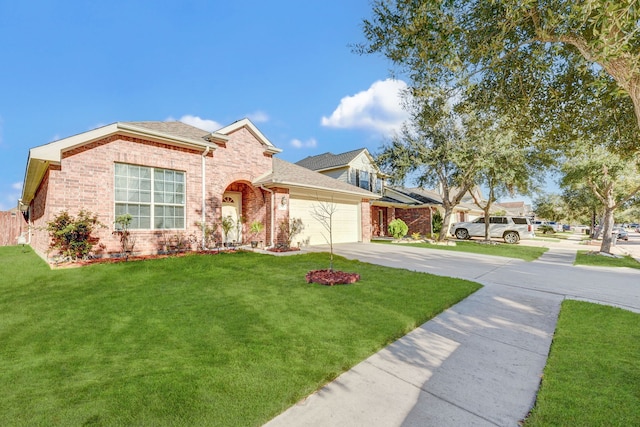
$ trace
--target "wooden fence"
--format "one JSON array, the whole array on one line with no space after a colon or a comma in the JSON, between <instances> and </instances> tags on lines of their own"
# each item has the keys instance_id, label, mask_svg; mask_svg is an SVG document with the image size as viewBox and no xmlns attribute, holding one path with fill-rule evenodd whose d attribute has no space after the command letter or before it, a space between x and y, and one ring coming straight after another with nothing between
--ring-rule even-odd
<instances>
[{"instance_id":1,"label":"wooden fence","mask_svg":"<svg viewBox=\"0 0 640 427\"><path fill-rule=\"evenodd\" d=\"M18 242L18 238L23 232L25 237L28 241L27 231L28 229L28 225L23 216L24 215L16 209L8 211L0 211L0 246L5 246L16 245Z\"/></svg>"}]
</instances>

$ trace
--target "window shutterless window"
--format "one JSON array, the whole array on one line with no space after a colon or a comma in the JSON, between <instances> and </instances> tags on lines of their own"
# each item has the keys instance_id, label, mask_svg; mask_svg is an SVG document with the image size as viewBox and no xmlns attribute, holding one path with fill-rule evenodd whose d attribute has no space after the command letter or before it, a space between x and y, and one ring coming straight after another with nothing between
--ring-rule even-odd
<instances>
[{"instance_id":1,"label":"window shutterless window","mask_svg":"<svg viewBox=\"0 0 640 427\"><path fill-rule=\"evenodd\" d=\"M360 171L359 187L364 189L366 190L370 190L369 183L369 172L367 171Z\"/></svg>"},{"instance_id":2,"label":"window shutterless window","mask_svg":"<svg viewBox=\"0 0 640 427\"><path fill-rule=\"evenodd\" d=\"M183 229L185 225L185 172L117 163L115 167L115 217L129 213L132 217L130 229Z\"/></svg>"}]
</instances>

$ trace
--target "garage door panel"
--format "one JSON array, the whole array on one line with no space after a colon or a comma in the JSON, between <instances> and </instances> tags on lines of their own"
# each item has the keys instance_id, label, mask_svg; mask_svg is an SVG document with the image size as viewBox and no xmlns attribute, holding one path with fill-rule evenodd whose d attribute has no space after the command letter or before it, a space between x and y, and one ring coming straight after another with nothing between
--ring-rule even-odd
<instances>
[{"instance_id":1,"label":"garage door panel","mask_svg":"<svg viewBox=\"0 0 640 427\"><path fill-rule=\"evenodd\" d=\"M314 208L319 212L320 202L316 200L296 199L290 198L290 218L301 218L304 225L304 229L300 235L295 238L296 242L304 242L312 245L327 244L329 237L329 231L313 216ZM359 238L360 229L359 224L359 204L333 203L336 209L332 217L333 233L333 243L358 242Z\"/></svg>"}]
</instances>

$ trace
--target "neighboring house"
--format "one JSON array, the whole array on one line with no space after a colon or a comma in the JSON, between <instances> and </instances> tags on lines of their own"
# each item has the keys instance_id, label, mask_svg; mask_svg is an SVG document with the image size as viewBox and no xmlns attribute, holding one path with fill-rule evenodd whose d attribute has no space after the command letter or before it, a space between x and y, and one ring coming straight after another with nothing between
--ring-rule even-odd
<instances>
[{"instance_id":1,"label":"neighboring house","mask_svg":"<svg viewBox=\"0 0 640 427\"><path fill-rule=\"evenodd\" d=\"M370 190L383 197L371 201L371 227L373 236L386 236L389 222L396 218L402 219L409 227L409 234L418 233L425 235L430 235L432 230L432 219L434 212L438 211L444 215L441 191L418 188L407 188L387 185L385 181L386 175L380 171L369 151L365 147L355 150L339 154L327 153L308 157L297 162L296 164L334 178L342 182ZM471 221L484 215L483 210L476 205L471 194L467 193L453 211L451 222ZM475 187L472 191L482 200L482 194L479 187Z\"/></svg>"},{"instance_id":2,"label":"neighboring house","mask_svg":"<svg viewBox=\"0 0 640 427\"><path fill-rule=\"evenodd\" d=\"M432 230L432 215L441 203L415 189L405 189L398 187L388 187L385 182L386 175L380 171L366 147L355 150L339 154L327 153L308 157L297 162L295 164L331 177L341 182L371 191L382 197L371 201L371 211L370 215L372 236L386 236L388 224L396 218L402 219L409 227L409 234L418 233L425 235L430 235Z\"/></svg>"},{"instance_id":3,"label":"neighboring house","mask_svg":"<svg viewBox=\"0 0 640 427\"><path fill-rule=\"evenodd\" d=\"M114 226L116 216L127 213L133 216L131 228L135 243L134 252L156 253L169 238L178 237L189 240L194 248L205 245L205 226L216 225L216 241L224 240L219 225L223 216L230 216L241 227L233 227L226 240L232 241L262 240L267 246L283 243L280 223L294 217L302 218L306 230L295 240L312 244L325 244L324 233L309 212L322 201L335 203L340 221L334 228L334 242L368 241L371 237L370 218L370 201L381 197L369 191L341 182L273 157L280 152L248 119L243 119L212 133L178 122L119 122L30 149L20 206L28 219L30 231L29 242L40 255L46 256L50 239L45 229L47 223L64 209L74 216L82 209L97 213L100 221L108 227L97 231L104 254L119 252L119 242ZM254 221L259 221L266 225L260 236L249 236L249 225Z\"/></svg>"}]
</instances>

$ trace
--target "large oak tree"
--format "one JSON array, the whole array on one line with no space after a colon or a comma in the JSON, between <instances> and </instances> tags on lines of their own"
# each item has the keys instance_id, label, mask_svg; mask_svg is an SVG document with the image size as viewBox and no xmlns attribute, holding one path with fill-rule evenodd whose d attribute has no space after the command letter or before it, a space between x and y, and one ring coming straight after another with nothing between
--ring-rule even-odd
<instances>
[{"instance_id":1,"label":"large oak tree","mask_svg":"<svg viewBox=\"0 0 640 427\"><path fill-rule=\"evenodd\" d=\"M609 95L627 98L633 105L636 128L640 122L640 5L637 0L585 0L373 0L373 16L364 22L364 32L367 42L357 47L361 53L381 53L393 61L411 80L414 87L428 96L433 88L467 86L472 83L495 91L490 99L503 108L524 109L521 116L537 120L538 130L544 129L547 116L541 116L541 111L529 111L567 97L550 90L555 80L567 74L590 74L589 80L608 87ZM640 147L636 138L635 148Z\"/></svg>"}]
</instances>

